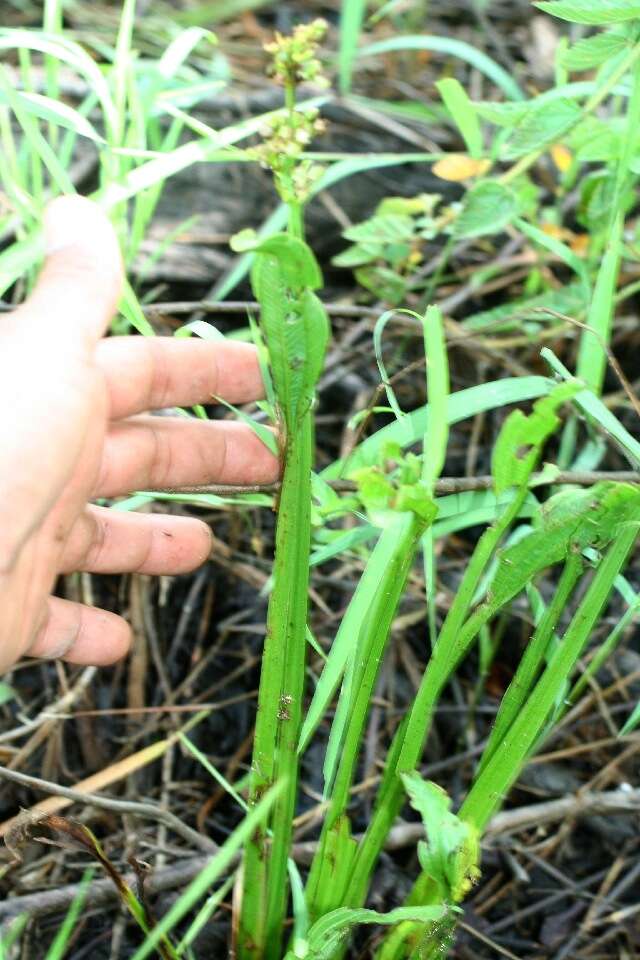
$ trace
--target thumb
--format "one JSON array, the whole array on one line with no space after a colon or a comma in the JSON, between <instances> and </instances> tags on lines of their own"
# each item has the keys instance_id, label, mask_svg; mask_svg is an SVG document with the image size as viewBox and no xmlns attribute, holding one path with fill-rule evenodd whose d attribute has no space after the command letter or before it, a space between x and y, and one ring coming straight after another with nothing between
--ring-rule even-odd
<instances>
[{"instance_id":1,"label":"thumb","mask_svg":"<svg viewBox=\"0 0 640 960\"><path fill-rule=\"evenodd\" d=\"M16 313L15 318L21 323L32 323L38 326L38 335L49 332L58 339L70 337L92 347L105 331L115 311L123 287L123 268L118 242L112 226L106 215L96 203L78 196L59 197L47 206L44 214L45 262L31 297Z\"/></svg>"},{"instance_id":2,"label":"thumb","mask_svg":"<svg viewBox=\"0 0 640 960\"><path fill-rule=\"evenodd\" d=\"M4 570L10 569L27 537L36 529L72 478L86 437L97 411L99 383L93 362L96 345L115 311L124 278L117 239L109 221L98 205L79 197L66 197L55 200L47 209L44 222L46 261L31 297L13 313L3 315L0 327L0 448L3 457L0 473L0 581Z\"/></svg>"}]
</instances>

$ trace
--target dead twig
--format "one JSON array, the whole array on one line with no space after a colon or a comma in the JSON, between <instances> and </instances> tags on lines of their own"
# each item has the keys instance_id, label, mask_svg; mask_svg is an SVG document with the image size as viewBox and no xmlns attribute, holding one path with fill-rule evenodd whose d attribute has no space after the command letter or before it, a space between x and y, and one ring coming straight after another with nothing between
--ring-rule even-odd
<instances>
[{"instance_id":1,"label":"dead twig","mask_svg":"<svg viewBox=\"0 0 640 960\"><path fill-rule=\"evenodd\" d=\"M211 854L218 850L218 846L208 838L182 822L178 817L156 805L131 801L125 801L101 795L85 793L12 770L0 766L0 778L54 796L66 798L74 803L88 805L115 813L135 815L143 819L163 823L190 844Z\"/></svg>"},{"instance_id":2,"label":"dead twig","mask_svg":"<svg viewBox=\"0 0 640 960\"><path fill-rule=\"evenodd\" d=\"M578 486L590 486L605 481L609 481L640 484L640 473L633 471L560 471L552 474L534 473L531 479L530 487L560 484L572 484ZM233 485L213 484L176 488L157 488L157 492L177 494L213 494L221 497L255 493L276 494L281 486L277 483L261 485ZM444 495L492 489L494 481L490 474L474 477L458 477L442 478L435 483L435 495ZM346 480L329 481L329 485L338 492L351 492L357 490L357 486L354 482Z\"/></svg>"},{"instance_id":3,"label":"dead twig","mask_svg":"<svg viewBox=\"0 0 640 960\"><path fill-rule=\"evenodd\" d=\"M511 834L527 829L560 821L567 817L626 812L637 813L640 808L640 789L620 790L567 797L499 813L490 821L485 837ZM73 901L80 889L77 883L58 888L7 900L0 904L0 924L4 925L22 914L38 916L64 912ZM148 881L148 889L151 894L182 887L193 879L209 861L210 856L196 856L178 864L152 873ZM423 838L423 826L416 823L400 823L391 830L385 847L388 851L407 847ZM117 895L110 880L102 880L92 883L88 890L85 903L88 908L116 903ZM309 864L318 847L316 841L293 844L293 857L298 863ZM122 803L130 810L132 806L149 808L147 804ZM159 809L152 807L155 820ZM11 773L12 778L25 776ZM110 810L114 801L108 800ZM106 798L94 798L102 802Z\"/></svg>"}]
</instances>

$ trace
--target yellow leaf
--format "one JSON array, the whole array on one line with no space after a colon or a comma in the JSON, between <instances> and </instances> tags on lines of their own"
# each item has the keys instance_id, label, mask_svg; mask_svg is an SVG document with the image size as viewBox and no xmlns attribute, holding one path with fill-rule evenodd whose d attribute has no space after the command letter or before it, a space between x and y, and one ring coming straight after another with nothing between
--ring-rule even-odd
<instances>
[{"instance_id":1,"label":"yellow leaf","mask_svg":"<svg viewBox=\"0 0 640 960\"><path fill-rule=\"evenodd\" d=\"M565 241L572 238L573 235L571 231L566 228L550 222L541 223L541 230L548 236L561 241Z\"/></svg>"},{"instance_id":2,"label":"yellow leaf","mask_svg":"<svg viewBox=\"0 0 640 960\"><path fill-rule=\"evenodd\" d=\"M557 169L562 173L566 173L570 168L573 161L573 156L570 150L565 146L561 144L554 144L550 151L552 159Z\"/></svg>"},{"instance_id":3,"label":"yellow leaf","mask_svg":"<svg viewBox=\"0 0 640 960\"><path fill-rule=\"evenodd\" d=\"M432 172L440 178L448 181L457 182L482 175L488 171L491 165L491 161L487 159L475 159L463 154L450 154L435 163L432 168Z\"/></svg>"},{"instance_id":4,"label":"yellow leaf","mask_svg":"<svg viewBox=\"0 0 640 960\"><path fill-rule=\"evenodd\" d=\"M586 256L589 247L590 239L589 234L575 234L571 241L570 246L574 253L580 256Z\"/></svg>"}]
</instances>

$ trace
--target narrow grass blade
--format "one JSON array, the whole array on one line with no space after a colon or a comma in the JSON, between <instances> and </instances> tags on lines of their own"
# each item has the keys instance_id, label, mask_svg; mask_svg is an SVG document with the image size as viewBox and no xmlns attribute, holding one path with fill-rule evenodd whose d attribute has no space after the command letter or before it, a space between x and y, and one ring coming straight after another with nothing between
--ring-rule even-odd
<instances>
[{"instance_id":1,"label":"narrow grass blade","mask_svg":"<svg viewBox=\"0 0 640 960\"><path fill-rule=\"evenodd\" d=\"M316 687L310 704L304 718L298 749L301 752L305 750L312 736L325 714L335 692L342 680L349 658L355 654L358 633L361 629L373 597L379 592L390 552L397 539L397 531L395 527L389 527L381 533L378 542L373 550L343 618L331 648L328 659Z\"/></svg>"},{"instance_id":2,"label":"narrow grass blade","mask_svg":"<svg viewBox=\"0 0 640 960\"><path fill-rule=\"evenodd\" d=\"M457 79L449 77L437 82L436 86L464 141L470 156L477 159L482 155L483 145L480 125L475 107L464 88Z\"/></svg>"},{"instance_id":3,"label":"narrow grass blade","mask_svg":"<svg viewBox=\"0 0 640 960\"><path fill-rule=\"evenodd\" d=\"M180 957L184 956L185 952L189 949L204 928L209 922L224 899L231 890L235 881L235 874L232 874L220 887L217 891L208 898L196 915L176 948L176 954Z\"/></svg>"},{"instance_id":4,"label":"narrow grass blade","mask_svg":"<svg viewBox=\"0 0 640 960\"><path fill-rule=\"evenodd\" d=\"M85 871L77 894L68 910L63 922L58 929L53 942L47 952L45 960L62 960L65 954L67 946L78 922L94 871L90 869Z\"/></svg>"},{"instance_id":5,"label":"narrow grass blade","mask_svg":"<svg viewBox=\"0 0 640 960\"><path fill-rule=\"evenodd\" d=\"M535 743L561 688L566 682L611 592L615 578L621 571L638 536L638 521L623 526L602 560L594 577L560 644L538 683L503 739L501 745L475 782L460 811L460 816L470 821L482 830L507 791L516 778L530 750Z\"/></svg>"},{"instance_id":6,"label":"narrow grass blade","mask_svg":"<svg viewBox=\"0 0 640 960\"><path fill-rule=\"evenodd\" d=\"M350 92L354 61L367 7L367 0L343 0L341 7L338 60L340 93L345 94Z\"/></svg>"},{"instance_id":7,"label":"narrow grass blade","mask_svg":"<svg viewBox=\"0 0 640 960\"><path fill-rule=\"evenodd\" d=\"M447 413L449 392L449 370L442 312L438 307L429 306L422 321L427 376L428 410L427 425L423 442L423 456L422 479L429 494L433 495L434 484L440 475L445 463L449 432L449 425ZM422 542L429 629L432 648L435 644L437 632L435 600L437 576L436 562L434 546L436 533L433 524L424 533Z\"/></svg>"},{"instance_id":8,"label":"narrow grass blade","mask_svg":"<svg viewBox=\"0 0 640 960\"><path fill-rule=\"evenodd\" d=\"M501 746L504 736L526 702L543 663L554 631L584 568L579 554L575 553L568 557L556 591L529 643L519 664L515 675L503 697L488 743L483 753L478 771L482 770Z\"/></svg>"},{"instance_id":9,"label":"narrow grass blade","mask_svg":"<svg viewBox=\"0 0 640 960\"><path fill-rule=\"evenodd\" d=\"M284 785L276 785L265 795L232 834L199 875L193 880L166 914L151 931L142 946L136 951L131 960L145 960L153 951L162 938L166 936L195 905L202 897L213 883L231 866L237 854L253 831L264 822L278 796L282 791Z\"/></svg>"},{"instance_id":10,"label":"narrow grass blade","mask_svg":"<svg viewBox=\"0 0 640 960\"><path fill-rule=\"evenodd\" d=\"M524 99L524 94L514 78L491 58L474 47L462 41L447 37L433 36L408 35L395 37L377 42L360 49L358 59L387 53L411 50L428 51L455 57L466 62L486 76L512 100L519 101Z\"/></svg>"},{"instance_id":11,"label":"narrow grass blade","mask_svg":"<svg viewBox=\"0 0 640 960\"><path fill-rule=\"evenodd\" d=\"M543 396L550 392L553 386L553 380L538 376L509 378L478 385L449 395L447 403L447 423L451 425L471 417L481 412ZM349 475L356 468L376 463L384 446L391 442L402 443L404 426L394 423L381 429L358 445L348 459L335 461L321 472L323 479L330 480ZM411 430L409 443L415 443L421 440L427 430L430 408L426 405L406 415Z\"/></svg>"},{"instance_id":12,"label":"narrow grass blade","mask_svg":"<svg viewBox=\"0 0 640 960\"><path fill-rule=\"evenodd\" d=\"M179 734L179 740L189 753L191 753L212 777L235 801L245 812L249 811L248 805L228 781L185 734Z\"/></svg>"},{"instance_id":13,"label":"narrow grass blade","mask_svg":"<svg viewBox=\"0 0 640 960\"><path fill-rule=\"evenodd\" d=\"M632 436L603 402L590 390L585 389L577 394L572 401L579 409L593 424L597 428L605 432L611 439L615 441L630 460L634 467L640 467L640 443ZM549 348L543 348L540 354L546 361L552 370L567 380L574 380L573 376Z\"/></svg>"}]
</instances>

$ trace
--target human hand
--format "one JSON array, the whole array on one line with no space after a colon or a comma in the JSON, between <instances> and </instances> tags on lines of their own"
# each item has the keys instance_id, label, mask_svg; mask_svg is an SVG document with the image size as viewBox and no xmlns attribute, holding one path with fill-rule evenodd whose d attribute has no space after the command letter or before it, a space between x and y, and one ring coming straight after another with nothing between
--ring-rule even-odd
<instances>
[{"instance_id":1,"label":"human hand","mask_svg":"<svg viewBox=\"0 0 640 960\"><path fill-rule=\"evenodd\" d=\"M135 490L212 483L269 483L278 477L278 462L247 426L240 423L151 416L144 411L209 402L214 394L236 404L260 398L263 388L255 349L247 344L170 338L118 337L102 339L119 299L123 280L119 250L111 225L98 207L85 199L66 197L52 202L45 215L46 262L31 298L14 312L0 318L0 673L24 655L63 659L73 663L109 664L124 655L130 643L130 628L120 616L51 596L57 575L77 570L99 573L179 574L202 564L210 553L211 537L207 525L195 519L113 511L89 504L90 499L123 495Z\"/></svg>"}]
</instances>

